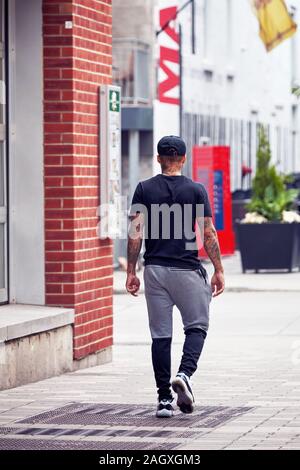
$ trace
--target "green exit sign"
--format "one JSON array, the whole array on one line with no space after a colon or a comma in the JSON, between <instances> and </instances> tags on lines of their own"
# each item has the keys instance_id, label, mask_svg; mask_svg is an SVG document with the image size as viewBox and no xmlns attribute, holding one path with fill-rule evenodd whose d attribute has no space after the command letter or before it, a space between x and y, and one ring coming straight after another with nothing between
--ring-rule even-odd
<instances>
[{"instance_id":1,"label":"green exit sign","mask_svg":"<svg viewBox=\"0 0 300 470\"><path fill-rule=\"evenodd\" d=\"M109 111L116 112L120 112L120 92L115 90L109 90Z\"/></svg>"}]
</instances>

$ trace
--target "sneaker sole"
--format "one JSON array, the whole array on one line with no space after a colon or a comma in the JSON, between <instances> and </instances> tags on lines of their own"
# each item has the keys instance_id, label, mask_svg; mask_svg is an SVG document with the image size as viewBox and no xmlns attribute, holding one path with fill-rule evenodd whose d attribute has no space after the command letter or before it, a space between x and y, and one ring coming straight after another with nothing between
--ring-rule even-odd
<instances>
[{"instance_id":1,"label":"sneaker sole","mask_svg":"<svg viewBox=\"0 0 300 470\"><path fill-rule=\"evenodd\" d=\"M173 412L174 411L170 410L162 409L164 410L160 410L156 412L156 417L159 418L169 418L173 416Z\"/></svg>"},{"instance_id":2,"label":"sneaker sole","mask_svg":"<svg viewBox=\"0 0 300 470\"><path fill-rule=\"evenodd\" d=\"M172 382L172 388L177 395L178 397L177 401L177 405L183 413L188 414L192 413L194 409L194 400L185 383L180 377L176 377Z\"/></svg>"}]
</instances>

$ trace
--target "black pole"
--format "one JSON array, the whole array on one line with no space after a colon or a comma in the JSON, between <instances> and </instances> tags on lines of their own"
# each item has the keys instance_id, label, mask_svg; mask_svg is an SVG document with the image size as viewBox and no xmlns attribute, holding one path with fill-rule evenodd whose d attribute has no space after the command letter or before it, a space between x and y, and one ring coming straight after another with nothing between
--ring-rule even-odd
<instances>
[{"instance_id":1,"label":"black pole","mask_svg":"<svg viewBox=\"0 0 300 470\"><path fill-rule=\"evenodd\" d=\"M180 8L176 10L175 14L171 17L169 19L161 28L160 30L156 32L156 36L158 36L169 26L170 22L176 19L180 12L184 10L190 3L194 3L194 0L187 0L187 2L180 7Z\"/></svg>"},{"instance_id":2,"label":"black pole","mask_svg":"<svg viewBox=\"0 0 300 470\"><path fill-rule=\"evenodd\" d=\"M192 54L194 54L196 53L195 34L195 0L192 0L191 7L191 42Z\"/></svg>"}]
</instances>

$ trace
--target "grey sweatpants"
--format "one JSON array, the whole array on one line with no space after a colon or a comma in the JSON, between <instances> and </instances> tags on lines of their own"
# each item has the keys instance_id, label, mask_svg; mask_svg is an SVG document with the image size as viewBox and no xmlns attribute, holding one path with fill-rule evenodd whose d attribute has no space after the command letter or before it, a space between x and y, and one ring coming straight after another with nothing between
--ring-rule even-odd
<instances>
[{"instance_id":1,"label":"grey sweatpants","mask_svg":"<svg viewBox=\"0 0 300 470\"><path fill-rule=\"evenodd\" d=\"M212 295L211 287L206 274L202 273L200 269L192 270L188 270L180 268L154 265L146 265L144 272L145 295L146 299L149 319L149 324L152 338L168 338L172 337L172 311L175 304L181 313L184 329L185 331L191 328L199 328L207 332L209 324L209 307Z\"/></svg>"},{"instance_id":2,"label":"grey sweatpants","mask_svg":"<svg viewBox=\"0 0 300 470\"><path fill-rule=\"evenodd\" d=\"M152 337L152 360L159 400L166 398L171 399L172 397L170 378L171 378L171 360L172 322L173 308L175 304L180 311L182 318L185 334L182 357L178 372L183 372L189 377L195 373L209 325L209 306L212 295L211 289L206 272L199 269L193 270L188 270L172 267L166 267L154 265L146 265L144 272L145 294L148 310L150 330Z\"/></svg>"}]
</instances>

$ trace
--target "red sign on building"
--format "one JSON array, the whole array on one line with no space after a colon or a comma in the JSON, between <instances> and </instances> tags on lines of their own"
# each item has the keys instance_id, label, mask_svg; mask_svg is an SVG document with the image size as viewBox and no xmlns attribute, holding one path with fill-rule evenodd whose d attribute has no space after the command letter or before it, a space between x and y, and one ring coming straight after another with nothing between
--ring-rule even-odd
<instances>
[{"instance_id":1,"label":"red sign on building","mask_svg":"<svg viewBox=\"0 0 300 470\"><path fill-rule=\"evenodd\" d=\"M170 41L169 46L160 44L159 61L159 75L162 71L165 77L158 83L158 91L159 101L161 102L179 105L179 94L175 87L179 87L179 64L180 60L179 53L179 34L176 30L174 24L171 27L172 21L164 30L161 34L169 36L165 40L166 45ZM174 6L160 10L160 27L163 28L171 19L176 17L177 7L175 6ZM174 72L174 63L175 67L176 72ZM176 94L174 95L174 90Z\"/></svg>"}]
</instances>

